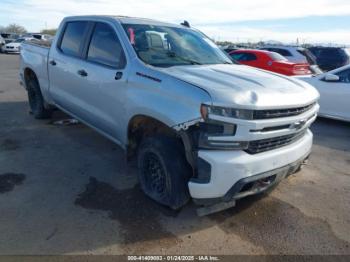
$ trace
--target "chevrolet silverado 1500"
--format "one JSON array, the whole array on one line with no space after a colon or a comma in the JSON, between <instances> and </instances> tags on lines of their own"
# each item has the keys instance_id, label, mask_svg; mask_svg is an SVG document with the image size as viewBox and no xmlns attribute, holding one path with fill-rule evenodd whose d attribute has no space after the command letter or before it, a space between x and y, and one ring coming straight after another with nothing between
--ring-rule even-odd
<instances>
[{"instance_id":1,"label":"chevrolet silverado 1500","mask_svg":"<svg viewBox=\"0 0 350 262\"><path fill-rule=\"evenodd\" d=\"M34 43L23 43L21 50L20 78L28 94L30 108L35 118L49 118L54 108L60 109L93 128L125 149L128 159L137 159L140 185L147 196L164 205L177 209L186 204L191 198L203 208L198 210L203 214L233 206L236 200L246 196L266 191L282 179L299 170L305 159L309 156L312 144L312 134L308 127L317 117L319 93L307 83L281 75L233 63L213 42L202 33L185 25L175 25L147 19L111 16L81 16L64 18L50 47Z\"/></svg>"}]
</instances>

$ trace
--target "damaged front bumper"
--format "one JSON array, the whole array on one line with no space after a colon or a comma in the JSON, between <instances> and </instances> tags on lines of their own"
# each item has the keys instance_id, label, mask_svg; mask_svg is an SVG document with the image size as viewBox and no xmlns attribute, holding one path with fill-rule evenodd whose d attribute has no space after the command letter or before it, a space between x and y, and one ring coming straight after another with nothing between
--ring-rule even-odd
<instances>
[{"instance_id":1,"label":"damaged front bumper","mask_svg":"<svg viewBox=\"0 0 350 262\"><path fill-rule=\"evenodd\" d=\"M199 206L202 206L197 209L197 214L200 216L204 216L227 209L236 206L236 200L249 196L259 194L267 191L272 188L285 178L299 171L303 165L307 163L309 156L309 155L295 162L284 167L261 174L241 179L235 184L232 187L225 195L226 196L220 198L202 199L193 199L194 202Z\"/></svg>"},{"instance_id":2,"label":"damaged front bumper","mask_svg":"<svg viewBox=\"0 0 350 262\"><path fill-rule=\"evenodd\" d=\"M189 191L196 204L205 205L213 205L219 203L227 203L251 195L260 193L267 190L284 178L298 170L308 157L310 153L312 145L312 133L308 129L306 133L300 140L294 143L274 150L252 155L242 151L220 151L200 150L198 153L199 160L198 169L198 177L189 181Z\"/></svg>"},{"instance_id":3,"label":"damaged front bumper","mask_svg":"<svg viewBox=\"0 0 350 262\"><path fill-rule=\"evenodd\" d=\"M223 197L206 199L194 199L194 203L201 205L211 205L220 202L228 202L232 200L237 200L248 196L253 195L267 191L269 189L285 178L295 173L301 169L301 167L307 163L309 156L309 154L297 161L286 166L273 170L260 174L240 179L240 180L233 185L230 189Z\"/></svg>"},{"instance_id":4,"label":"damaged front bumper","mask_svg":"<svg viewBox=\"0 0 350 262\"><path fill-rule=\"evenodd\" d=\"M197 215L202 216L207 215L212 213L221 211L235 206L237 200L245 197L262 193L267 191L272 188L285 178L299 171L303 165L307 163L309 156L309 154L297 161L286 166L267 172L242 179L235 183L231 188L224 196L219 198L201 199L192 199L196 204L201 207L197 209Z\"/></svg>"}]
</instances>

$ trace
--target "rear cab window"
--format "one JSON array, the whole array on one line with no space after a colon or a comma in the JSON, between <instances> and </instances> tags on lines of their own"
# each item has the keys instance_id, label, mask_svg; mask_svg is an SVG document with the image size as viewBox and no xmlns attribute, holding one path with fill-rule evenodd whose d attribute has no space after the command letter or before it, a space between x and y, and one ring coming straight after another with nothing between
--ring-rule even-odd
<instances>
[{"instance_id":1,"label":"rear cab window","mask_svg":"<svg viewBox=\"0 0 350 262\"><path fill-rule=\"evenodd\" d=\"M65 29L58 47L63 53L72 56L79 57L83 46L84 36L85 35L88 28L88 22L86 21L73 21L71 22L67 22L66 26L65 24Z\"/></svg>"}]
</instances>

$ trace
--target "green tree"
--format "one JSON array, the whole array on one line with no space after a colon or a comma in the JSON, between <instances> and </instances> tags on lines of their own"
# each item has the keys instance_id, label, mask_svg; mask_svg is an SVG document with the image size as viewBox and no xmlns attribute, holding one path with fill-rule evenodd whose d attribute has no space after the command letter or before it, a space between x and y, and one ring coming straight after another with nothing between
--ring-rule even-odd
<instances>
[{"instance_id":1,"label":"green tree","mask_svg":"<svg viewBox=\"0 0 350 262\"><path fill-rule=\"evenodd\" d=\"M4 31L11 33L22 34L27 33L27 31L23 26L13 23L14 24L9 24L5 29Z\"/></svg>"}]
</instances>

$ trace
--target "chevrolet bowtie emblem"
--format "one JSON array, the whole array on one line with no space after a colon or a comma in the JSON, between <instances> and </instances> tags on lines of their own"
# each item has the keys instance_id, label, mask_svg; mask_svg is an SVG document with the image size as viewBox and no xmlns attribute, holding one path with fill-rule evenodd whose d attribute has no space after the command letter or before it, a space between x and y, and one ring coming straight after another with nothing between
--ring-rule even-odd
<instances>
[{"instance_id":1,"label":"chevrolet bowtie emblem","mask_svg":"<svg viewBox=\"0 0 350 262\"><path fill-rule=\"evenodd\" d=\"M306 121L307 120L301 120L296 122L292 124L291 124L290 128L298 130L300 129L305 125Z\"/></svg>"}]
</instances>

